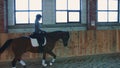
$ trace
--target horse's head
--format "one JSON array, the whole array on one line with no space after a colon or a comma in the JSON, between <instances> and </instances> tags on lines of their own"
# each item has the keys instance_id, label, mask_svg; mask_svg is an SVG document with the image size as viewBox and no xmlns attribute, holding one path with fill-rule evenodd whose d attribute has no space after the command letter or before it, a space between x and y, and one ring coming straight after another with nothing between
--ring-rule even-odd
<instances>
[{"instance_id":1,"label":"horse's head","mask_svg":"<svg viewBox=\"0 0 120 68\"><path fill-rule=\"evenodd\" d=\"M69 32L63 32L62 36L61 40L62 39L64 47L65 46L69 45L68 44L69 38L70 37Z\"/></svg>"},{"instance_id":2,"label":"horse's head","mask_svg":"<svg viewBox=\"0 0 120 68\"><path fill-rule=\"evenodd\" d=\"M70 37L69 32L65 31L56 31L48 33L47 34L48 36L56 42L57 40L61 39L63 43L64 46L67 46L68 45L69 37Z\"/></svg>"}]
</instances>

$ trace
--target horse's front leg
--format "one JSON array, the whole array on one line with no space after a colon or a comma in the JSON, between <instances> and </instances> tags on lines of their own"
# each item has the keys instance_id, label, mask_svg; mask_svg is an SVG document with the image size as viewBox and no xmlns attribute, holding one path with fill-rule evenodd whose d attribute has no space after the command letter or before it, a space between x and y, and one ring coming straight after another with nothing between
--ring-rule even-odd
<instances>
[{"instance_id":1,"label":"horse's front leg","mask_svg":"<svg viewBox=\"0 0 120 68\"><path fill-rule=\"evenodd\" d=\"M42 64L45 68L47 66L46 61L46 52L43 52L43 55Z\"/></svg>"},{"instance_id":2,"label":"horse's front leg","mask_svg":"<svg viewBox=\"0 0 120 68\"><path fill-rule=\"evenodd\" d=\"M56 59L56 56L52 51L47 53L50 54L53 58L51 62L50 61L50 65L54 65L52 64L54 63Z\"/></svg>"}]
</instances>

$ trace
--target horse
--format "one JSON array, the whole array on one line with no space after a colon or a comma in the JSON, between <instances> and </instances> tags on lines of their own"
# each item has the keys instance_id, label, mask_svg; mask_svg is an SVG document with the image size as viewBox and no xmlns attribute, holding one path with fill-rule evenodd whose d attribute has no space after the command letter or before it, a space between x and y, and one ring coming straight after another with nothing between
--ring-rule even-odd
<instances>
[{"instance_id":1,"label":"horse","mask_svg":"<svg viewBox=\"0 0 120 68\"><path fill-rule=\"evenodd\" d=\"M0 49L0 54L2 54L6 48L11 47L12 51L14 55L14 58L11 63L12 64L12 68L16 68L16 63L18 62L24 67L22 68L26 68L27 67L25 62L23 61L21 57L22 57L22 55L26 52L39 53L39 48L37 47L33 47L31 43L30 36L23 36L19 37L11 39L6 40L6 41L2 46ZM62 41L64 46L66 47L68 44L69 38L70 36L68 31L55 31L51 32L46 32L46 37L45 35L46 41L46 43L43 49L42 55L43 53L42 60L42 64L45 68L48 64L46 64L46 54L48 54L52 56L53 58L51 62L50 60L50 65L54 65L52 64L54 63L56 59L56 55L54 54L52 50L54 49L56 41L57 42L60 38Z\"/></svg>"}]
</instances>

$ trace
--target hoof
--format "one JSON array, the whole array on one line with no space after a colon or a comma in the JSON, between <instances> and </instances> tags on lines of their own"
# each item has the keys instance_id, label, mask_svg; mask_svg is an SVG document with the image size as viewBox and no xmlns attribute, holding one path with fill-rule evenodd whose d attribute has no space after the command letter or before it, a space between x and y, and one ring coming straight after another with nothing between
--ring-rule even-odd
<instances>
[{"instance_id":1,"label":"hoof","mask_svg":"<svg viewBox=\"0 0 120 68\"><path fill-rule=\"evenodd\" d=\"M17 67L13 67L11 68L15 68Z\"/></svg>"},{"instance_id":2,"label":"hoof","mask_svg":"<svg viewBox=\"0 0 120 68\"><path fill-rule=\"evenodd\" d=\"M52 64L54 63L50 62L50 66L54 65Z\"/></svg>"},{"instance_id":3,"label":"hoof","mask_svg":"<svg viewBox=\"0 0 120 68\"><path fill-rule=\"evenodd\" d=\"M45 67L48 65L46 64L41 64Z\"/></svg>"}]
</instances>

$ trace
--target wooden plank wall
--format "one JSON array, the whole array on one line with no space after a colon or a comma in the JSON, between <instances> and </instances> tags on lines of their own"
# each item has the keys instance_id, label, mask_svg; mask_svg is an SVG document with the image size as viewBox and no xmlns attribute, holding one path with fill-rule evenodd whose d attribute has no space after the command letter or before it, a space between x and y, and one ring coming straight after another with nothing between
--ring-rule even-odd
<instances>
[{"instance_id":1,"label":"wooden plank wall","mask_svg":"<svg viewBox=\"0 0 120 68\"><path fill-rule=\"evenodd\" d=\"M64 47L61 41L59 41L56 43L56 47L55 47L54 51L58 58L59 57L67 57L76 56L91 55L99 54L114 53L120 52L120 41L119 43L120 37L120 30L96 30L98 31L94 30L90 30L86 31L74 31L70 32L70 38L69 43L67 48ZM3 43L8 39L22 36L26 36L30 34L29 33L25 33L17 34L13 33L9 34L1 33L0 36L0 45L1 47ZM11 61L11 60L13 57L12 53L10 49L7 49L0 57L0 62L5 61ZM42 55L40 54L35 53L37 54L35 54L27 52L27 54L26 52L23 56L23 59L32 59L40 57L40 59Z\"/></svg>"}]
</instances>

